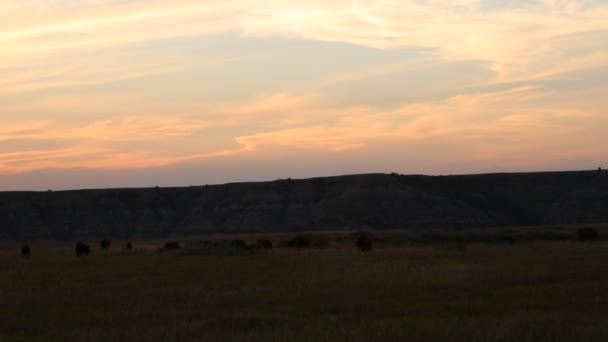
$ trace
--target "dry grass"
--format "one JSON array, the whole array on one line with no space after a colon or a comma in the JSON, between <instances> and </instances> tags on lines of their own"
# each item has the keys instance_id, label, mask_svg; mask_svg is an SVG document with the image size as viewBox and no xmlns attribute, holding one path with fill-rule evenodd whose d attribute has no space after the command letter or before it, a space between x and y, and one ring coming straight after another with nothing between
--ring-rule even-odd
<instances>
[{"instance_id":1,"label":"dry grass","mask_svg":"<svg viewBox=\"0 0 608 342\"><path fill-rule=\"evenodd\" d=\"M168 253L160 254L153 252L160 242L145 242L150 252L122 256L116 241L111 251L105 253L94 243L90 258L75 258L72 243L32 242L32 259L19 258L19 245L10 243L0 244L0 341L200 341L260 341L273 340L296 341L451 341L604 341L608 340L608 242L580 243L574 241L530 242L511 244L461 242L456 243L406 243L395 247L377 248L368 254L359 252L348 242L325 249L297 251L277 248L273 252L234 257L200 256L186 257ZM275 243L290 236L274 235ZM332 238L338 233L322 235Z\"/></svg>"}]
</instances>

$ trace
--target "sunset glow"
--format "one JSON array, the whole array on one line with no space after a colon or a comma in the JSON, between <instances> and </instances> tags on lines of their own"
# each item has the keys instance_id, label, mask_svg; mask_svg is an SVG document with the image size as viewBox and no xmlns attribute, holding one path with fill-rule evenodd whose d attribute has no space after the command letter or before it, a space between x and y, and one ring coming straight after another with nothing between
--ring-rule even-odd
<instances>
[{"instance_id":1,"label":"sunset glow","mask_svg":"<svg viewBox=\"0 0 608 342\"><path fill-rule=\"evenodd\" d=\"M608 166L608 2L600 0L548 0L518 1L476 0L370 1L260 1L126 0L42 1L0 0L0 190L31 190L100 187L185 185L373 172L444 174L514 171L587 169Z\"/></svg>"}]
</instances>

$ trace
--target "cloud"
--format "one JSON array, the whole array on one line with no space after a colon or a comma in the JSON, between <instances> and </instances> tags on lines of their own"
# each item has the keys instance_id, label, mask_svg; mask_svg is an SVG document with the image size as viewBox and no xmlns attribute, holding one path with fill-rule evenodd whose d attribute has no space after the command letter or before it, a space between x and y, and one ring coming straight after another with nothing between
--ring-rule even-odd
<instances>
[{"instance_id":1,"label":"cloud","mask_svg":"<svg viewBox=\"0 0 608 342\"><path fill-rule=\"evenodd\" d=\"M605 16L608 12L608 6L599 3L591 7L575 6L576 1L539 3L525 7L505 8L492 11L485 10L481 1L363 1L354 5L328 9L322 6L298 7L291 4L274 2L254 11L255 15L245 16L243 24L244 33L254 35L282 35L314 40L341 41L377 48L424 47L435 48L445 59L460 59L485 61L505 79L523 72L532 72L531 66L541 62L556 67L565 61L558 55L563 51L552 42L562 36L608 29ZM598 49L607 49L606 44L599 44Z\"/></svg>"},{"instance_id":2,"label":"cloud","mask_svg":"<svg viewBox=\"0 0 608 342\"><path fill-rule=\"evenodd\" d=\"M0 1L0 143L18 142L19 149L0 154L0 174L50 168L141 168L163 166L209 158L229 158L248 154L261 156L278 147L299 153L353 154L362 159L374 154L373 146L389 144L412 154L425 152L411 146L436 142L460 146L463 162L500 163L509 160L537 161L539 154L555 160L606 156L600 146L608 142L598 128L607 125L603 109L605 81L584 81L568 94L549 84L561 76L562 88L584 71L593 72L608 68L608 5L600 1L530 1L508 4L476 0L428 0L424 1L366 0L349 3L335 0L283 1L240 0L216 2L187 0L73 1ZM302 84L287 81L271 89L261 87L231 97L222 92L211 101L204 96L216 85L228 80L240 79L260 65L255 77L290 77L275 70L279 57L253 65L250 60L264 53L265 45L247 50L248 39L262 37L330 42L362 46L373 50L418 51L407 59L371 60L355 68L315 75ZM398 74L406 79L409 71L425 68L430 74L455 61L475 61L476 68L488 68L492 76L483 75L470 84L455 84L448 94L437 92L441 85L430 85L433 99L379 105L338 103L333 85L340 84L347 92L353 83L367 80L370 88L402 86L398 84L372 83L382 76ZM145 77L176 74L171 95L152 90ZM203 69L211 73L216 69L229 70L226 79L195 78L190 71ZM237 45L215 55L213 49L222 45L222 34L240 35ZM199 47L193 37L218 37L219 44ZM420 97L423 91L413 79L410 99ZM307 72L305 66L295 63L292 68ZM138 83L112 84L139 78ZM154 83L164 91L163 79Z\"/></svg>"},{"instance_id":3,"label":"cloud","mask_svg":"<svg viewBox=\"0 0 608 342\"><path fill-rule=\"evenodd\" d=\"M138 58L139 54L134 52L97 56L92 55L85 58L80 57L73 61L63 59L58 57L50 60L43 60L39 57L29 60L29 67L24 70L18 68L13 72L7 72L8 75L0 80L0 96L5 96L48 89L65 88L75 88L92 85L117 82L150 76L177 73L223 64L235 62L256 56L248 55L231 57L198 59L194 56L187 58L162 51L154 54L154 58L142 61Z\"/></svg>"},{"instance_id":4,"label":"cloud","mask_svg":"<svg viewBox=\"0 0 608 342\"><path fill-rule=\"evenodd\" d=\"M15 122L0 129L0 142L20 141L33 146L19 151L0 154L0 173L12 173L51 168L97 168L106 169L147 168L193 162L209 158L234 158L245 154L268 156L273 149L282 148L303 154L326 153L353 153L363 160L377 154L373 146L390 145L409 155L427 154L427 159L468 161L476 165L502 165L508 161L535 163L542 159L553 160L605 156L603 135L589 134L597 127L608 123L594 111L558 103L552 106L546 103L557 95L539 86L523 86L495 92L462 94L442 100L409 104L390 109L369 106L361 107L333 106L319 95L299 96L282 93L234 104L208 104L197 109L198 114L187 116L149 116L127 117L79 123L51 121ZM419 150L415 146L438 144L459 146L461 155L444 156L442 152ZM39 142L60 141L63 147L41 150ZM220 144L213 135L218 128L226 132ZM213 119L204 113L223 113Z\"/></svg>"},{"instance_id":5,"label":"cloud","mask_svg":"<svg viewBox=\"0 0 608 342\"><path fill-rule=\"evenodd\" d=\"M11 139L47 140L55 139L60 140L73 140L77 139L99 141L143 141L169 137L190 136L193 132L205 129L209 124L202 120L187 119L176 117L172 118L160 117L147 117L139 118L131 117L112 120L95 121L82 126L75 126L69 123L53 123L49 121L44 121L17 123L3 127L0 131L0 141Z\"/></svg>"},{"instance_id":6,"label":"cloud","mask_svg":"<svg viewBox=\"0 0 608 342\"><path fill-rule=\"evenodd\" d=\"M154 143L166 143L188 137L207 128L211 124L203 120L189 119L177 117L148 117L138 118L132 117L111 120L95 121L78 126L73 123L66 123L49 121L19 122L4 126L0 130L0 142L21 141L22 149L18 151L0 154L0 173L13 173L48 168L71 168L78 167L101 168L133 168L161 166L188 159L195 155L200 158L226 154L226 151L203 153L177 153L173 150L167 151L158 148ZM61 142L67 147L56 149L39 149L40 142Z\"/></svg>"},{"instance_id":7,"label":"cloud","mask_svg":"<svg viewBox=\"0 0 608 342\"><path fill-rule=\"evenodd\" d=\"M102 153L107 152L102 149L97 149L77 147L69 147L69 148L49 150L35 150L21 151L6 153L0 153L0 174L6 174L19 173L33 170L53 168L69 168L79 166L83 164L83 160L92 155L98 156Z\"/></svg>"},{"instance_id":8,"label":"cloud","mask_svg":"<svg viewBox=\"0 0 608 342\"><path fill-rule=\"evenodd\" d=\"M555 159L563 155L575 156L583 154L598 155L598 149L584 151L584 145L591 145L590 141L578 143L595 123L596 114L570 107L547 107L545 100L554 94L536 86L531 86L490 93L476 93L459 95L441 101L411 104L392 110L384 110L376 108L360 108L356 111L343 110L341 117L338 109L333 109L328 116L336 119L321 125L312 123L306 126L280 129L237 138L238 142L245 143L255 150L284 146L297 149L340 152L360 149L362 156L374 152L368 148L389 141L394 146L403 146L406 151L410 145L421 142L442 141L446 144L458 144L462 149L461 160L498 162L515 158L523 158L530 162L540 159L539 153ZM595 146L601 146L596 137ZM308 112L307 108L302 108L301 112Z\"/></svg>"},{"instance_id":9,"label":"cloud","mask_svg":"<svg viewBox=\"0 0 608 342\"><path fill-rule=\"evenodd\" d=\"M545 77L574 69L587 68L606 64L602 56L608 52L607 40L595 38L591 41L593 48L573 64L565 49L577 49L576 39L569 45L563 45L563 37L583 35L590 32L608 32L608 5L601 2L567 1L526 2L520 5L488 9L484 1L457 0L425 1L366 0L348 4L338 1L245 1L200 2L188 0L168 1L138 1L122 2L89 1L77 6L70 6L33 0L24 6L20 1L8 1L0 15L0 70L9 71L9 78L16 77L10 71L23 65L23 57L37 57L46 64L50 60L43 56L81 55L83 51L116 54L130 44L230 32L240 32L248 36L278 36L320 41L338 41L380 49L391 49L412 47L434 49L437 55L448 60L472 60L485 62L503 82L532 78ZM151 62L144 62L137 75L154 72L162 63L155 56ZM134 64L117 63L125 71L132 72ZM186 60L181 66L197 67L182 54ZM174 61L169 66L178 67L180 62ZM81 83L62 80L75 86ZM590 42L579 42L588 46Z\"/></svg>"}]
</instances>

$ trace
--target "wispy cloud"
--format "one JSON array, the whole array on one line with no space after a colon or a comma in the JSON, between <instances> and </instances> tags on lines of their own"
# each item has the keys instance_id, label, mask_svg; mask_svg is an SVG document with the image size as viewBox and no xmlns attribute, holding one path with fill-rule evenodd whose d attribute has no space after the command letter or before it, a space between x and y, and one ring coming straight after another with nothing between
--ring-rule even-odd
<instances>
[{"instance_id":1,"label":"wispy cloud","mask_svg":"<svg viewBox=\"0 0 608 342\"><path fill-rule=\"evenodd\" d=\"M555 43L560 37L595 31L608 30L608 23L605 19L608 14L608 5L595 2L592 6L582 6L580 1L549 1L523 4L519 7L511 7L493 10L486 10L482 1L365 1L349 6L320 6L298 7L286 3L282 6L276 3L262 7L243 19L243 28L246 34L257 35L283 35L328 41L343 41L378 48L425 47L437 49L438 53L446 59L468 59L484 61L505 80L538 71L538 67L558 68L568 60L559 54L563 53L562 46ZM606 43L595 46L599 50L605 51L608 47Z\"/></svg>"},{"instance_id":2,"label":"wispy cloud","mask_svg":"<svg viewBox=\"0 0 608 342\"><path fill-rule=\"evenodd\" d=\"M324 41L340 41L382 49L409 47L422 47L435 49L442 58L485 61L504 81L528 76L553 74L574 68L583 68L595 65L591 59L605 53L608 48L606 41L594 40L594 49L580 58L580 63L573 63L564 54L564 48L577 48L557 43L565 36L608 30L608 5L599 2L559 1L525 2L520 5L488 10L483 1L361 1L351 4L335 1L239 1L205 2L179 0L171 1L85 2L83 6L69 7L34 1L25 6L16 1L5 4L4 14L0 14L0 42L2 46L0 67L15 67L25 54L52 54L59 50L89 49L93 47L104 50L125 44L234 31L256 36L281 36Z\"/></svg>"},{"instance_id":3,"label":"wispy cloud","mask_svg":"<svg viewBox=\"0 0 608 342\"><path fill-rule=\"evenodd\" d=\"M364 148L388 141L406 148L411 142L435 140L466 145L463 156L470 160L490 160L497 162L519 156L531 162L533 158L538 158L539 150L548 158L565 154L574 155L581 152L581 146L572 142L577 141L594 125L598 114L573 108L546 105L544 100L552 94L538 87L521 87L498 92L465 94L450 98L443 101L411 104L389 111L373 108L361 108L356 111L342 111L334 109L329 116L337 119L332 122L321 125L312 124L305 127L286 128L237 138L239 142L248 144L256 149L277 146L289 146L297 149L341 151ZM597 154L597 149L590 154Z\"/></svg>"},{"instance_id":4,"label":"wispy cloud","mask_svg":"<svg viewBox=\"0 0 608 342\"><path fill-rule=\"evenodd\" d=\"M0 0L0 142L16 148L0 151L0 173L14 173L49 168L148 168L212 158L236 158L246 155L266 156L277 146L299 153L351 154L363 159L374 155L373 146L388 145L420 154L411 146L438 141L461 148L460 166L468 162L499 163L515 159L538 163L539 154L550 160L608 158L601 147L608 143L598 128L608 124L604 115L606 80L601 77L608 67L608 6L604 1L546 0L501 3L483 0L428 0L422 1L366 0L349 3L335 0L282 1L232 0L217 2L187 0L39 1ZM352 90L363 83L362 92L383 89L395 91L399 100L387 103L367 103ZM348 62L350 51L337 57L319 53L329 45L369 52L351 67L338 68ZM478 74L470 83L440 75L444 70L458 70L465 62L475 66L469 72ZM439 81L423 83L413 75L421 70ZM382 58L371 52L401 52L409 57ZM310 50L289 50L299 43L310 42ZM339 86L348 94L346 100L336 100ZM311 65L322 60L329 67L312 70ZM295 80L294 74L308 76Z\"/></svg>"},{"instance_id":5,"label":"wispy cloud","mask_svg":"<svg viewBox=\"0 0 608 342\"><path fill-rule=\"evenodd\" d=\"M280 94L258 99L257 103L211 106L200 111L220 111L226 114L215 121L201 120L194 117L137 117L92 122L77 126L64 123L50 122L18 122L0 129L0 140L7 141L42 141L62 141L67 147L45 150L32 148L14 152L0 154L0 173L15 173L47 168L148 168L219 157L231 158L246 153L264 154L269 150L279 147L291 148L295 151L326 151L336 153L348 151L361 151L362 155L374 153L370 146L388 143L399 146L410 153L409 146L417 142L440 141L446 144L460 144L464 158L476 163L497 163L514 159L538 162L541 157L555 160L583 155L590 158L602 154L598 137L585 137L585 132L598 123L596 114L573 107L547 107L544 100L553 95L540 87L530 86L489 93L475 93L458 95L442 101L416 103L389 110L371 107L342 108L325 105L320 98L308 97L308 101ZM203 132L220 126L229 127L236 133L220 146L209 146L211 140ZM269 121L260 126L260 113L268 117L284 115L286 110L293 118L301 117L307 120L286 120L281 123ZM255 123L258 133L243 136L237 133ZM597 147L585 150L590 145Z\"/></svg>"}]
</instances>

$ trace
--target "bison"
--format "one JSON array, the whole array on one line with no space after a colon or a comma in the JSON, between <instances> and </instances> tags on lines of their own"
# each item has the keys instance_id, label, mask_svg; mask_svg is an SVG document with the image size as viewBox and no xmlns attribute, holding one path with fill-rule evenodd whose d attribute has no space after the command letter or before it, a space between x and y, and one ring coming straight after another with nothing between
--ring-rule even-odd
<instances>
[{"instance_id":1,"label":"bison","mask_svg":"<svg viewBox=\"0 0 608 342\"><path fill-rule=\"evenodd\" d=\"M79 257L83 256L87 256L90 254L90 250L89 246L84 243L80 241L79 240L76 244L75 249L76 255Z\"/></svg>"},{"instance_id":2,"label":"bison","mask_svg":"<svg viewBox=\"0 0 608 342\"><path fill-rule=\"evenodd\" d=\"M248 249L247 245L244 241L240 240L232 240L230 244L231 246L231 247L239 249Z\"/></svg>"},{"instance_id":3,"label":"bison","mask_svg":"<svg viewBox=\"0 0 608 342\"><path fill-rule=\"evenodd\" d=\"M109 249L111 244L111 242L109 240L105 239L100 242L100 244L101 248L105 250Z\"/></svg>"},{"instance_id":4,"label":"bison","mask_svg":"<svg viewBox=\"0 0 608 342\"><path fill-rule=\"evenodd\" d=\"M259 241L258 239L257 246L258 248L267 249L272 249L273 245L271 241L266 239L260 239Z\"/></svg>"},{"instance_id":5,"label":"bison","mask_svg":"<svg viewBox=\"0 0 608 342\"><path fill-rule=\"evenodd\" d=\"M360 251L364 252L368 252L372 250L373 242L371 236L367 235L360 235L356 240L356 246Z\"/></svg>"},{"instance_id":6,"label":"bison","mask_svg":"<svg viewBox=\"0 0 608 342\"><path fill-rule=\"evenodd\" d=\"M288 246L290 247L303 248L307 248L312 246L313 242L313 240L311 236L303 235L298 235L288 242Z\"/></svg>"},{"instance_id":7,"label":"bison","mask_svg":"<svg viewBox=\"0 0 608 342\"><path fill-rule=\"evenodd\" d=\"M25 258L29 258L31 255L31 250L29 246L30 245L24 244L21 249L21 255Z\"/></svg>"},{"instance_id":8,"label":"bison","mask_svg":"<svg viewBox=\"0 0 608 342\"><path fill-rule=\"evenodd\" d=\"M180 244L177 242L168 242L166 243L165 244L165 249L168 250L173 250L178 249L180 248Z\"/></svg>"},{"instance_id":9,"label":"bison","mask_svg":"<svg viewBox=\"0 0 608 342\"><path fill-rule=\"evenodd\" d=\"M582 228L578 229L577 233L579 242L580 241L588 241L597 240L599 236L597 231L595 229L586 227L587 228Z\"/></svg>"}]
</instances>

